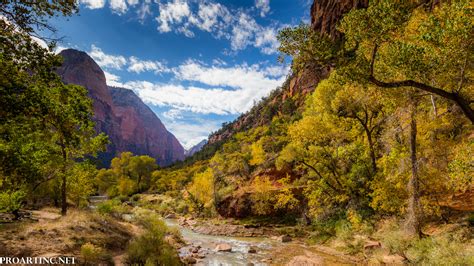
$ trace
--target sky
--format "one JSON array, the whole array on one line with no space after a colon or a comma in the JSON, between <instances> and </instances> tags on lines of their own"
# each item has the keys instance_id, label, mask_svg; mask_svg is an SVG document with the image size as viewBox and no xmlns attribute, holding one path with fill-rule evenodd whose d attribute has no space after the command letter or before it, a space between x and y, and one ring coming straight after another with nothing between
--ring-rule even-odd
<instances>
[{"instance_id":1,"label":"sky","mask_svg":"<svg viewBox=\"0 0 474 266\"><path fill-rule=\"evenodd\" d=\"M73 48L87 52L105 72L108 85L131 89L156 113L168 130L174 134L185 148L190 148L221 127L222 123L231 121L250 109L252 105L282 84L289 72L289 64L277 62L279 44L276 37L280 29L309 21L310 0L305 0L213 0L80 0L80 10L78 14L67 18L56 18L50 22L58 30L53 37L61 38L57 50Z\"/></svg>"}]
</instances>

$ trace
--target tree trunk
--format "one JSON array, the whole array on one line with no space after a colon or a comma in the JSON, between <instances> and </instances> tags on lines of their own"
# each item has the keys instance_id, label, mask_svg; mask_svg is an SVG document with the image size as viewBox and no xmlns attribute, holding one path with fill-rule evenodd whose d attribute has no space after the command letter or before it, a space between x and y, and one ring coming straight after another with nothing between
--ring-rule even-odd
<instances>
[{"instance_id":1,"label":"tree trunk","mask_svg":"<svg viewBox=\"0 0 474 266\"><path fill-rule=\"evenodd\" d=\"M416 145L417 130L416 113L416 109L417 107L415 102L412 102L411 107L410 139L410 143L411 175L409 180L407 189L409 198L408 201L408 207L406 221L406 228L407 232L411 235L417 236L421 236L421 208L419 198L419 192L418 167Z\"/></svg>"},{"instance_id":2,"label":"tree trunk","mask_svg":"<svg viewBox=\"0 0 474 266\"><path fill-rule=\"evenodd\" d=\"M67 155L64 144L61 148L62 149L63 163L62 175L61 194L61 215L65 216L67 213L67 183L66 185L67 179L66 171L67 159Z\"/></svg>"},{"instance_id":3,"label":"tree trunk","mask_svg":"<svg viewBox=\"0 0 474 266\"><path fill-rule=\"evenodd\" d=\"M65 216L67 213L67 198L66 181L66 174L63 174L62 180L61 197L61 215Z\"/></svg>"},{"instance_id":4,"label":"tree trunk","mask_svg":"<svg viewBox=\"0 0 474 266\"><path fill-rule=\"evenodd\" d=\"M137 192L141 192L140 188L141 178L142 178L141 175L138 175L137 182L137 189L136 187Z\"/></svg>"},{"instance_id":5,"label":"tree trunk","mask_svg":"<svg viewBox=\"0 0 474 266\"><path fill-rule=\"evenodd\" d=\"M372 175L375 175L377 171L376 156L374 144L372 138L371 131L367 129L366 128L366 133L367 135L370 152L371 161L372 167Z\"/></svg>"}]
</instances>

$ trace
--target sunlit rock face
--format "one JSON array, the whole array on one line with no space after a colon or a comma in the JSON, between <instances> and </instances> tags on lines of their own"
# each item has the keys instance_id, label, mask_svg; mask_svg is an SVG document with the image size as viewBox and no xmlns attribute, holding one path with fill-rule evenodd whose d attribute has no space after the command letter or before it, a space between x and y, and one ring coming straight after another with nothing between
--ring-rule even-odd
<instances>
[{"instance_id":1,"label":"sunlit rock face","mask_svg":"<svg viewBox=\"0 0 474 266\"><path fill-rule=\"evenodd\" d=\"M131 90L120 88L109 87L114 105L115 114L120 118L120 131L123 142L121 149L130 151L136 154L146 154L156 158L159 165L168 165L175 161L184 159L184 149L174 135L167 131L167 130L160 120L150 108L142 102L142 100Z\"/></svg>"},{"instance_id":2,"label":"sunlit rock face","mask_svg":"<svg viewBox=\"0 0 474 266\"><path fill-rule=\"evenodd\" d=\"M311 25L314 30L318 32L329 34L332 38L338 38L342 35L337 31L336 27L339 21L342 19L343 15L347 13L351 10L357 8L367 8L369 0L314 0L314 1L311 7Z\"/></svg>"},{"instance_id":3,"label":"sunlit rock face","mask_svg":"<svg viewBox=\"0 0 474 266\"><path fill-rule=\"evenodd\" d=\"M137 155L148 155L156 159L158 164L167 165L184 158L184 149L178 141L164 126L157 116L141 100L132 90L113 88L107 86L104 72L87 53L68 48L60 53L64 60L63 65L56 71L66 84L74 84L84 86L88 91L89 95L93 101L95 127L97 132L103 132L109 136L110 143L106 152L101 153L99 157L101 164L105 166L109 165L112 158L124 151L130 151Z\"/></svg>"}]
</instances>

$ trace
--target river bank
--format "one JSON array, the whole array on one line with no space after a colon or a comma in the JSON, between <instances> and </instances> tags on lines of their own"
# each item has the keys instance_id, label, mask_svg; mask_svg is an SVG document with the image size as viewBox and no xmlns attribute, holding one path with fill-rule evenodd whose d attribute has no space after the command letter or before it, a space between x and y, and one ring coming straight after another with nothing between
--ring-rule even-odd
<instances>
[{"instance_id":1,"label":"river bank","mask_svg":"<svg viewBox=\"0 0 474 266\"><path fill-rule=\"evenodd\" d=\"M107 200L89 210L74 209L66 216L62 217L57 209L47 208L37 211L30 211L23 221L13 221L0 226L0 254L12 256L68 255L84 258L83 248L93 245L101 250L98 260L113 265L124 265L128 255L127 250L132 240L139 238L146 233L143 222L143 217L154 217L165 222L162 228L164 242L171 247L172 253L187 265L326 265L405 264L414 262L422 256L428 257L433 261L441 257L461 265L473 258L473 229L466 218L462 216L450 223L444 224L435 223L426 225L424 229L425 237L421 239L408 239L397 226L401 222L394 219L381 220L369 231L339 225L333 235L328 238L313 226L264 223L260 220L242 220L218 218L200 218L172 213L164 214L145 204L136 197L135 201L121 203L115 200ZM311 242L319 238L319 243ZM148 245L140 245L140 249ZM48 240L48 245L43 244Z\"/></svg>"},{"instance_id":2,"label":"river bank","mask_svg":"<svg viewBox=\"0 0 474 266\"><path fill-rule=\"evenodd\" d=\"M199 265L291 265L354 265L362 263L360 259L350 256L344 254L335 250L314 246L309 246L299 239L284 238L276 236L277 232L269 229L261 231L270 231L272 236L240 236L243 235L249 235L253 232L255 228L247 228L240 226L225 224L217 225L213 225L212 228L205 231L212 234L202 233L205 221L200 221L185 219L165 219L168 226L179 228L183 238L188 244L179 250L182 261ZM195 226L188 225L190 221L196 221ZM233 229L223 235L228 228Z\"/></svg>"}]
</instances>

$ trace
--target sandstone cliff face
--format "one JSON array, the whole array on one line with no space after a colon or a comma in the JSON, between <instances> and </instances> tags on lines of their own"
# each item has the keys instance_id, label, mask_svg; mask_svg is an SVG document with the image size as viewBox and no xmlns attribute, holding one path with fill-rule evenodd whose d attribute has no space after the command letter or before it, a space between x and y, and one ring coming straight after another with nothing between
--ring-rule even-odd
<instances>
[{"instance_id":1,"label":"sandstone cliff face","mask_svg":"<svg viewBox=\"0 0 474 266\"><path fill-rule=\"evenodd\" d=\"M62 50L60 54L63 58L63 65L55 71L59 74L65 84L75 84L85 87L93 101L94 116L95 128L97 132L103 132L108 135L110 143L107 147L107 151L99 154L99 159L102 165L107 166L118 151L118 146L121 142L121 138L119 130L120 122L118 118L115 114L111 95L106 84L105 76L101 68L97 65L95 61L84 52L72 49Z\"/></svg>"},{"instance_id":2,"label":"sandstone cliff face","mask_svg":"<svg viewBox=\"0 0 474 266\"><path fill-rule=\"evenodd\" d=\"M111 93L116 115L120 118L120 131L122 138L122 144L119 149L133 152L135 154L145 154L157 159L158 164L163 165L167 165L178 160L184 160L184 149L176 138L169 132L151 109L146 105L142 101L133 91L127 89L119 88L109 87Z\"/></svg>"},{"instance_id":3,"label":"sandstone cliff face","mask_svg":"<svg viewBox=\"0 0 474 266\"><path fill-rule=\"evenodd\" d=\"M184 149L174 136L167 130L155 114L130 90L118 89L112 89L107 86L105 76L102 70L90 56L83 52L68 48L60 53L64 59L63 65L57 71L65 84L74 84L83 86L89 91L89 96L93 99L94 117L97 132L103 132L109 136L110 143L105 153L100 154L99 158L103 165L107 166L112 158L124 151L130 151L138 155L148 155L156 159L159 165L168 165L173 162L184 158Z\"/></svg>"},{"instance_id":4,"label":"sandstone cliff face","mask_svg":"<svg viewBox=\"0 0 474 266\"><path fill-rule=\"evenodd\" d=\"M351 10L357 8L367 8L369 1L367 0L314 0L314 1L311 7L311 25L313 29L317 32L324 33L328 34L334 38L339 38L342 34L336 30L337 23L342 19L343 15L347 13Z\"/></svg>"}]
</instances>

